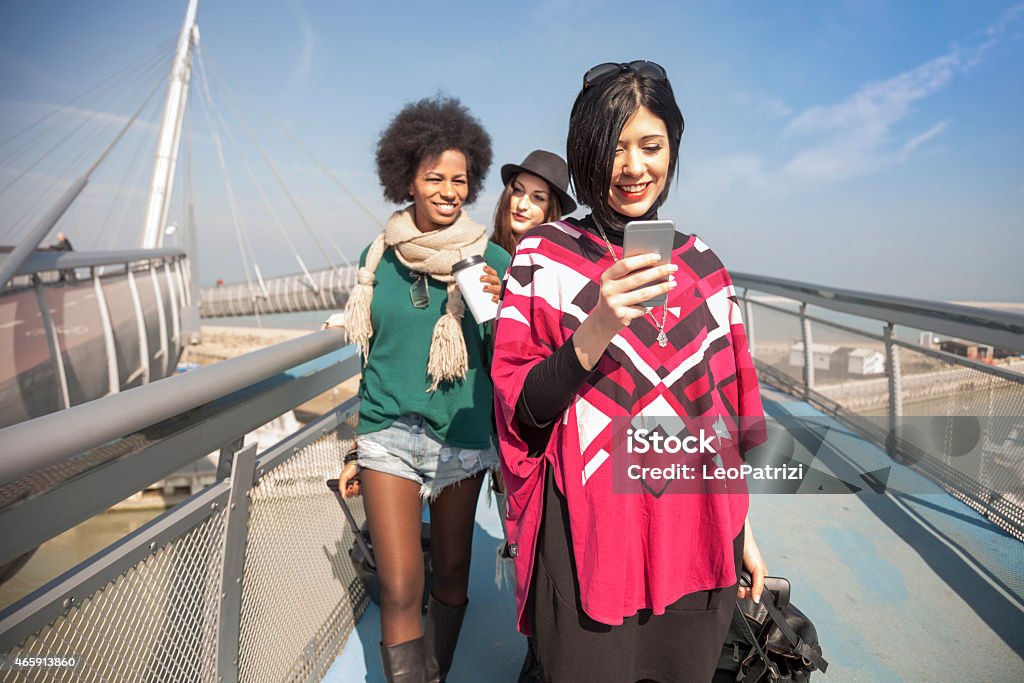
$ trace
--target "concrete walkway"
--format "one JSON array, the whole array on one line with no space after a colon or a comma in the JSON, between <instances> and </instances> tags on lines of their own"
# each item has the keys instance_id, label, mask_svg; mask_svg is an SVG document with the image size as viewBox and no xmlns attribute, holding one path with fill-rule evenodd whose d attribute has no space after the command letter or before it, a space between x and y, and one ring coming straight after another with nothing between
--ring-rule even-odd
<instances>
[{"instance_id":1,"label":"concrete walkway","mask_svg":"<svg viewBox=\"0 0 1024 683\"><path fill-rule=\"evenodd\" d=\"M891 466L886 493L816 495L752 495L751 522L771 574L790 578L793 602L815 622L829 667L828 674L813 676L818 681L1024 681L1024 544L995 528L975 512L905 468L894 464L883 452L801 402L765 388L765 408L772 417L810 416L831 426L825 444L804 444L816 451L813 467L853 483L857 474ZM477 512L470 596L471 601L450 682L515 682L525 650L525 640L514 631L514 601L510 588L496 589L494 552L501 536L497 512L482 499ZM379 610L372 604L324 679L332 682L383 681L378 652ZM810 463L810 451L799 452L795 457Z\"/></svg>"}]
</instances>

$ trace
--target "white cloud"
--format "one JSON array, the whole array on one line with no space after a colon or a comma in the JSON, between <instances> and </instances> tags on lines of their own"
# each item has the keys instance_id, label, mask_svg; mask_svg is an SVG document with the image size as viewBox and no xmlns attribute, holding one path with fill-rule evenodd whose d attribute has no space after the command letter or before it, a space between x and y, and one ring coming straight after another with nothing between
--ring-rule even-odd
<instances>
[{"instance_id":1,"label":"white cloud","mask_svg":"<svg viewBox=\"0 0 1024 683\"><path fill-rule=\"evenodd\" d=\"M777 193L791 192L809 186L842 182L906 160L945 131L951 123L948 119L931 125L925 131L905 138L899 129L909 122L922 102L950 85L955 78L969 72L1024 14L1024 3L1008 10L983 32L984 40L969 47L954 44L943 54L887 79L868 82L837 103L812 106L794 115L781 130L781 140L797 148L774 170L757 154L738 154L712 160L695 171L693 180L701 191L717 197L735 185ZM733 98L763 111L789 112L782 100L765 94L737 91Z\"/></svg>"},{"instance_id":2,"label":"white cloud","mask_svg":"<svg viewBox=\"0 0 1024 683\"><path fill-rule=\"evenodd\" d=\"M946 120L932 126L932 127L926 131L912 138L905 143L901 151L901 155L908 155L915 149L939 135L949 125L950 121Z\"/></svg>"},{"instance_id":3,"label":"white cloud","mask_svg":"<svg viewBox=\"0 0 1024 683\"><path fill-rule=\"evenodd\" d=\"M304 86L311 71L313 61L316 39L311 20L300 0L288 0L287 5L298 25L302 38L301 50L297 60L294 72L294 80L296 85L300 87Z\"/></svg>"}]
</instances>

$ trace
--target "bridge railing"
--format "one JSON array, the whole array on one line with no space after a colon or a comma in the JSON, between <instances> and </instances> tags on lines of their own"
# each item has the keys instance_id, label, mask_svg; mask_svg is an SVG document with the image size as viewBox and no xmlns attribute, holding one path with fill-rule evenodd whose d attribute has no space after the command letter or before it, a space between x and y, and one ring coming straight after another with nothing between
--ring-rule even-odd
<instances>
[{"instance_id":1,"label":"bridge railing","mask_svg":"<svg viewBox=\"0 0 1024 683\"><path fill-rule=\"evenodd\" d=\"M356 266L346 266L265 279L257 282L225 284L203 288L200 293L200 315L204 318L243 316L322 310L343 310L352 287L356 284L357 270Z\"/></svg>"},{"instance_id":2,"label":"bridge railing","mask_svg":"<svg viewBox=\"0 0 1024 683\"><path fill-rule=\"evenodd\" d=\"M1024 540L1024 315L946 303L878 295L739 273L733 273L760 379L803 399L879 444L898 462L913 467L1019 539Z\"/></svg>"},{"instance_id":3,"label":"bridge railing","mask_svg":"<svg viewBox=\"0 0 1024 683\"><path fill-rule=\"evenodd\" d=\"M0 292L0 327L7 343L0 345L0 428L165 377L173 372L187 335L198 328L198 316L193 313L188 261L182 249L166 249L88 252L34 252L19 266L14 277Z\"/></svg>"},{"instance_id":4,"label":"bridge railing","mask_svg":"<svg viewBox=\"0 0 1024 683\"><path fill-rule=\"evenodd\" d=\"M0 565L189 463L219 450L218 481L27 596L0 613L0 652L10 653L0 680L190 680L235 681L319 680L369 601L346 555L352 541L339 508L323 481L337 475L354 433L356 402L353 398L263 452L243 444L243 435L358 373L358 358L337 329L313 334L51 415L0 430L0 477ZM75 657L75 667L16 669L15 657ZM352 508L361 517L359 501Z\"/></svg>"}]
</instances>

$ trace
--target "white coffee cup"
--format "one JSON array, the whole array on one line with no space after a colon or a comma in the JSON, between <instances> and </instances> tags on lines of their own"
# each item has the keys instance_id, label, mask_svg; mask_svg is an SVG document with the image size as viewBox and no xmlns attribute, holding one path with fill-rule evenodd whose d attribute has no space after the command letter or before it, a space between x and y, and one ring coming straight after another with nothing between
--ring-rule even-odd
<instances>
[{"instance_id":1,"label":"white coffee cup","mask_svg":"<svg viewBox=\"0 0 1024 683\"><path fill-rule=\"evenodd\" d=\"M480 280L484 273L485 260L482 256L476 255L463 259L452 266L452 273L457 283L463 298L468 305L475 320L479 324L492 320L497 316L498 304L492 300L492 295L483 289L484 285Z\"/></svg>"}]
</instances>

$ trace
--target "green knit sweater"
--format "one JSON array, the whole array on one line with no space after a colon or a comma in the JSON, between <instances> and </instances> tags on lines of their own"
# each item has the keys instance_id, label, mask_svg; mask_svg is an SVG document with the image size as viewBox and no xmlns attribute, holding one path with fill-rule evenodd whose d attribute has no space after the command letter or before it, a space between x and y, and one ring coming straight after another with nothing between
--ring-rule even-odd
<instances>
[{"instance_id":1,"label":"green knit sweater","mask_svg":"<svg viewBox=\"0 0 1024 683\"><path fill-rule=\"evenodd\" d=\"M428 277L430 303L425 309L412 307L409 290L417 277L398 260L393 249L387 248L376 271L371 311L373 334L370 340L368 357L364 364L359 390L360 404L358 434L369 434L386 428L398 417L408 414L420 414L433 435L448 445L464 448L485 449L493 444L493 387L490 377L491 324L477 325L467 305L462 324L468 355L468 372L462 382L444 383L434 392L426 391L431 383L426 371L430 343L435 323L444 312L447 299L446 285ZM507 271L511 258L504 250L489 242L483 258L501 275ZM360 256L360 266L365 264L367 249Z\"/></svg>"}]
</instances>

